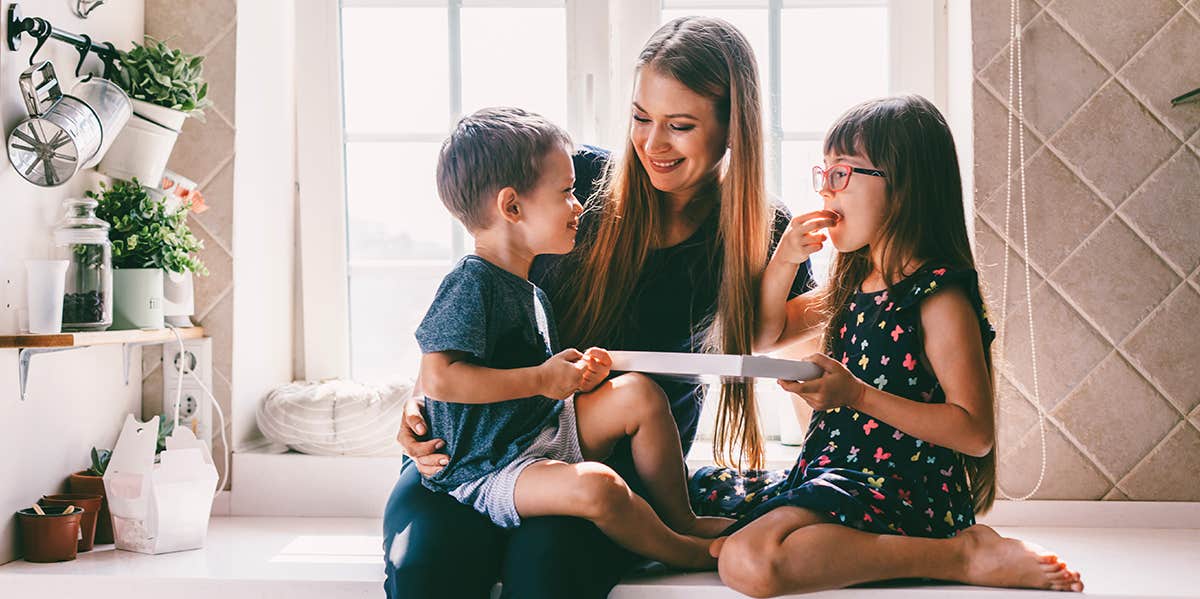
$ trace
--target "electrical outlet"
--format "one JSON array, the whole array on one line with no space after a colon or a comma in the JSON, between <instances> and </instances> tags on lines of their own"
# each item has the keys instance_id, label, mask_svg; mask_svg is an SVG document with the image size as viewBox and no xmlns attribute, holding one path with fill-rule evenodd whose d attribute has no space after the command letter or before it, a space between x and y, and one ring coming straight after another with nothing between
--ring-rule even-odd
<instances>
[{"instance_id":1,"label":"electrical outlet","mask_svg":"<svg viewBox=\"0 0 1200 599\"><path fill-rule=\"evenodd\" d=\"M163 415L167 418L174 418L176 394L182 376L182 393L179 399L179 425L191 429L198 439L206 441L211 448L213 431L213 408L209 397L188 371L193 371L208 389L212 390L212 369L211 364L212 342L211 337L185 341L182 354L176 342L170 341L163 344Z\"/></svg>"}]
</instances>

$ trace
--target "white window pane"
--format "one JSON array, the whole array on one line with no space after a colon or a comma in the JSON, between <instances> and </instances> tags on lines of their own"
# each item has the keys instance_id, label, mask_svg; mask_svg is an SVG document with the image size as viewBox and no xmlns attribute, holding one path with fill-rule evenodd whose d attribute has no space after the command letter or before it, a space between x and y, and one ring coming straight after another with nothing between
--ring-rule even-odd
<instances>
[{"instance_id":1,"label":"white window pane","mask_svg":"<svg viewBox=\"0 0 1200 599\"><path fill-rule=\"evenodd\" d=\"M535 112L564 127L567 123L566 54L566 16L563 8L463 8L461 12L462 66L462 103L464 115L488 106L514 106Z\"/></svg>"},{"instance_id":2,"label":"white window pane","mask_svg":"<svg viewBox=\"0 0 1200 599\"><path fill-rule=\"evenodd\" d=\"M377 383L404 378L415 377L421 354L414 337L415 330L426 312L440 282L453 265L449 262L391 268L352 270L350 277L350 311L352 376L355 380Z\"/></svg>"},{"instance_id":3,"label":"white window pane","mask_svg":"<svg viewBox=\"0 0 1200 599\"><path fill-rule=\"evenodd\" d=\"M404 143L354 142L346 145L347 195L347 210L350 260L391 259L452 259L453 220L439 199L436 189L436 163L440 143Z\"/></svg>"},{"instance_id":4,"label":"white window pane","mask_svg":"<svg viewBox=\"0 0 1200 599\"><path fill-rule=\"evenodd\" d=\"M768 15L766 9L697 9L663 9L661 22L665 23L676 18L686 16L702 16L720 18L734 25L749 41L755 54L760 82L762 109L765 117L768 107L767 91L769 87L768 76L769 48Z\"/></svg>"},{"instance_id":5,"label":"white window pane","mask_svg":"<svg viewBox=\"0 0 1200 599\"><path fill-rule=\"evenodd\" d=\"M783 9L781 25L782 121L785 131L809 131L824 133L836 118L851 106L865 100L886 95L888 91L888 32L886 7L853 7L845 8ZM846 32L853 30L854 43L846 43Z\"/></svg>"},{"instance_id":6,"label":"white window pane","mask_svg":"<svg viewBox=\"0 0 1200 599\"><path fill-rule=\"evenodd\" d=\"M823 164L822 141L787 141L782 144L783 200L794 216L823 208L823 199L813 190L811 170L814 165ZM815 280L824 283L829 264L835 252L828 240L823 249L811 257Z\"/></svg>"},{"instance_id":7,"label":"white window pane","mask_svg":"<svg viewBox=\"0 0 1200 599\"><path fill-rule=\"evenodd\" d=\"M342 10L343 65L346 130L351 133L444 132L450 120L447 8L387 8L351 7Z\"/></svg>"}]
</instances>

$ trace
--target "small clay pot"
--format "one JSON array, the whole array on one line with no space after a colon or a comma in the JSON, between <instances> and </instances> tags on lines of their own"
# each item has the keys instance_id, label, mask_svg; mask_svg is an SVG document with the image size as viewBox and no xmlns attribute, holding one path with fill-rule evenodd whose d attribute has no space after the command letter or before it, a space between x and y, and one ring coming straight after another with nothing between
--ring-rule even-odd
<instances>
[{"instance_id":1,"label":"small clay pot","mask_svg":"<svg viewBox=\"0 0 1200 599\"><path fill-rule=\"evenodd\" d=\"M102 477L87 475L85 470L70 475L68 482L69 493L77 493L91 495L98 495L102 497L101 507L98 514L94 538L94 544L113 544L113 536L112 521L107 501Z\"/></svg>"},{"instance_id":2,"label":"small clay pot","mask_svg":"<svg viewBox=\"0 0 1200 599\"><path fill-rule=\"evenodd\" d=\"M46 515L40 515L32 508L26 508L17 512L17 517L20 524L22 546L25 560L38 563L67 561L76 559L80 527L80 522L83 512L77 508L71 514L63 514L69 506L48 506L42 509Z\"/></svg>"},{"instance_id":3,"label":"small clay pot","mask_svg":"<svg viewBox=\"0 0 1200 599\"><path fill-rule=\"evenodd\" d=\"M78 542L78 552L86 552L92 549L96 530L97 518L103 499L100 495L73 493L44 496L39 502L43 506L62 506L73 505L84 510L81 520L81 531L82 535Z\"/></svg>"}]
</instances>

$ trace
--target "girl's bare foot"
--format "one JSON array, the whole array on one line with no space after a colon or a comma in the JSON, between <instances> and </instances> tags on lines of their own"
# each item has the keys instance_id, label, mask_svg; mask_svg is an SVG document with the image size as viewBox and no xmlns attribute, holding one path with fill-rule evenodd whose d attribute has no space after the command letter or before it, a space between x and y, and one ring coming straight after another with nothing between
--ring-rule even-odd
<instances>
[{"instance_id":1,"label":"girl's bare foot","mask_svg":"<svg viewBox=\"0 0 1200 599\"><path fill-rule=\"evenodd\" d=\"M1002 537L992 529L984 525L975 525L959 533L957 537L962 540L965 565L963 582L985 586L1044 589L1079 592L1084 589L1079 573L1072 571L1052 553L1040 547L1015 539Z\"/></svg>"}]
</instances>

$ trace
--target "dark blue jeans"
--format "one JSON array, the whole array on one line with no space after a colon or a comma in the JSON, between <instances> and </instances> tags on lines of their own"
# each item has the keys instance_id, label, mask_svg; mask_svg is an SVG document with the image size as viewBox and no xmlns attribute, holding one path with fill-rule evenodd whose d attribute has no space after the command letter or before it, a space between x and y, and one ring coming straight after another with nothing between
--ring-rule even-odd
<instances>
[{"instance_id":1,"label":"dark blue jeans","mask_svg":"<svg viewBox=\"0 0 1200 599\"><path fill-rule=\"evenodd\" d=\"M602 599L642 559L615 544L589 521L570 517L544 517L523 519L520 527L507 531L492 524L489 519L448 496L425 489L414 464L407 461L387 503L383 524L386 593L389 599L443 597L461 599L487 598L496 581L503 581L502 598L539 599ZM699 413L698 389L693 386L660 382L670 398L686 453L694 437ZM627 441L618 444L607 463L620 473L634 491L645 497L644 487L635 475Z\"/></svg>"}]
</instances>

